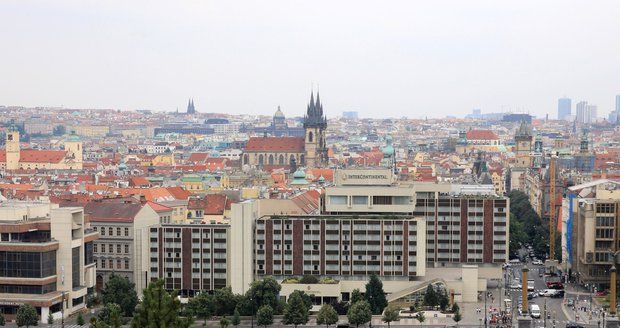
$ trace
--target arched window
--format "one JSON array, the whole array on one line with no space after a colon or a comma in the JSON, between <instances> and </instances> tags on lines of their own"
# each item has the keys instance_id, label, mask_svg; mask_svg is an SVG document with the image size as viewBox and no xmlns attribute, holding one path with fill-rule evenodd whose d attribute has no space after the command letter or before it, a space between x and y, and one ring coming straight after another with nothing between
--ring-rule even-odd
<instances>
[{"instance_id":1,"label":"arched window","mask_svg":"<svg viewBox=\"0 0 620 328\"><path fill-rule=\"evenodd\" d=\"M279 157L278 164L280 165L284 165L284 156L281 154Z\"/></svg>"},{"instance_id":2,"label":"arched window","mask_svg":"<svg viewBox=\"0 0 620 328\"><path fill-rule=\"evenodd\" d=\"M274 158L272 154L270 154L269 157L269 165L273 165L274 163Z\"/></svg>"},{"instance_id":3,"label":"arched window","mask_svg":"<svg viewBox=\"0 0 620 328\"><path fill-rule=\"evenodd\" d=\"M289 163L292 164L292 163L295 159L295 156L292 154L291 153Z\"/></svg>"},{"instance_id":4,"label":"arched window","mask_svg":"<svg viewBox=\"0 0 620 328\"><path fill-rule=\"evenodd\" d=\"M249 158L248 154L244 154L243 160L243 164L249 164Z\"/></svg>"},{"instance_id":5,"label":"arched window","mask_svg":"<svg viewBox=\"0 0 620 328\"><path fill-rule=\"evenodd\" d=\"M258 158L258 163L259 165L263 165L264 161L263 155L261 153Z\"/></svg>"},{"instance_id":6,"label":"arched window","mask_svg":"<svg viewBox=\"0 0 620 328\"><path fill-rule=\"evenodd\" d=\"M301 155L300 158L300 163L301 165L305 165L305 155Z\"/></svg>"},{"instance_id":7,"label":"arched window","mask_svg":"<svg viewBox=\"0 0 620 328\"><path fill-rule=\"evenodd\" d=\"M311 130L308 134L308 142L313 142L313 133Z\"/></svg>"}]
</instances>

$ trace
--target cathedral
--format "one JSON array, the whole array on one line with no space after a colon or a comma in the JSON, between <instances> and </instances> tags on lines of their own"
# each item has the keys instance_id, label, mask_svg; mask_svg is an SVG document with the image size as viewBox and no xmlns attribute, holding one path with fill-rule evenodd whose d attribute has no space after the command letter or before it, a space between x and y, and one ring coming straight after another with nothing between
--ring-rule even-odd
<instances>
[{"instance_id":1,"label":"cathedral","mask_svg":"<svg viewBox=\"0 0 620 328\"><path fill-rule=\"evenodd\" d=\"M273 133L280 136L273 136L251 137L248 141L243 154L242 165L257 166L267 169L289 168L297 166L318 167L325 167L328 163L328 156L325 138L327 120L323 112L323 106L317 91L316 100L312 92L303 122L304 136L283 136L287 133ZM284 116L279 109L274 118L273 131L284 131L285 127Z\"/></svg>"},{"instance_id":2,"label":"cathedral","mask_svg":"<svg viewBox=\"0 0 620 328\"><path fill-rule=\"evenodd\" d=\"M83 165L83 154L82 143L78 137L74 135L68 136L64 143L64 150L45 150L21 149L19 141L19 132L15 131L8 131L6 138L6 148L0 151L0 170L12 171L15 170L81 170Z\"/></svg>"}]
</instances>

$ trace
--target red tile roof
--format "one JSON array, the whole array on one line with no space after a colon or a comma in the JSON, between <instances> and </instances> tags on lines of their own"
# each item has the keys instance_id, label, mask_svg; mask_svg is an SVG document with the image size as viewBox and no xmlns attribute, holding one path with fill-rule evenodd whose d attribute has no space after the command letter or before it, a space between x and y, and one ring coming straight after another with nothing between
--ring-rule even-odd
<instances>
[{"instance_id":1,"label":"red tile roof","mask_svg":"<svg viewBox=\"0 0 620 328\"><path fill-rule=\"evenodd\" d=\"M155 203L157 202L148 201L147 203L154 211L159 213L162 212L167 212L172 210L173 209L169 207L161 204Z\"/></svg>"},{"instance_id":2,"label":"red tile roof","mask_svg":"<svg viewBox=\"0 0 620 328\"><path fill-rule=\"evenodd\" d=\"M252 152L290 152L297 153L304 152L305 148L304 139L303 137L251 137L247 142L245 150Z\"/></svg>"},{"instance_id":3,"label":"red tile roof","mask_svg":"<svg viewBox=\"0 0 620 328\"><path fill-rule=\"evenodd\" d=\"M64 151L46 150L42 150L24 149L20 151L20 162L31 163L59 163L65 158L66 152ZM6 161L6 153L3 149L0 153L0 161Z\"/></svg>"},{"instance_id":4,"label":"red tile roof","mask_svg":"<svg viewBox=\"0 0 620 328\"><path fill-rule=\"evenodd\" d=\"M205 197L206 205L204 209L204 215L221 215L223 214L227 204L227 196L223 194L206 194Z\"/></svg>"},{"instance_id":5,"label":"red tile roof","mask_svg":"<svg viewBox=\"0 0 620 328\"><path fill-rule=\"evenodd\" d=\"M471 130L467 132L466 137L469 140L497 140L500 138L493 131L489 130Z\"/></svg>"}]
</instances>

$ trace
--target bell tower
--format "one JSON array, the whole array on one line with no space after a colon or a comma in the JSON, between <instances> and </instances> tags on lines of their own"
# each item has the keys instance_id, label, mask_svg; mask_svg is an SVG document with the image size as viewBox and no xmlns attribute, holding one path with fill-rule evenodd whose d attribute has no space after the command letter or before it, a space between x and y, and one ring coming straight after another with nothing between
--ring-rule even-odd
<instances>
[{"instance_id":1,"label":"bell tower","mask_svg":"<svg viewBox=\"0 0 620 328\"><path fill-rule=\"evenodd\" d=\"M305 142L305 163L300 163L301 165L305 165L311 167L323 167L327 165L328 160L327 149L325 141L325 132L327 125L327 120L323 113L323 108L320 99L319 93L317 92L316 102L314 99L314 95L312 92L310 102L307 107L307 112L304 118Z\"/></svg>"},{"instance_id":2,"label":"bell tower","mask_svg":"<svg viewBox=\"0 0 620 328\"><path fill-rule=\"evenodd\" d=\"M67 164L69 169L81 170L83 167L83 154L82 143L80 139L76 134L72 134L65 140L64 144L65 152L66 150Z\"/></svg>"},{"instance_id":3,"label":"bell tower","mask_svg":"<svg viewBox=\"0 0 620 328\"><path fill-rule=\"evenodd\" d=\"M522 121L515 135L516 151L516 167L524 168L528 168L532 166L532 158L531 154L532 148L532 134L526 122Z\"/></svg>"},{"instance_id":4,"label":"bell tower","mask_svg":"<svg viewBox=\"0 0 620 328\"><path fill-rule=\"evenodd\" d=\"M19 169L20 154L19 133L17 130L12 130L7 132L6 139L6 170L15 170Z\"/></svg>"}]
</instances>

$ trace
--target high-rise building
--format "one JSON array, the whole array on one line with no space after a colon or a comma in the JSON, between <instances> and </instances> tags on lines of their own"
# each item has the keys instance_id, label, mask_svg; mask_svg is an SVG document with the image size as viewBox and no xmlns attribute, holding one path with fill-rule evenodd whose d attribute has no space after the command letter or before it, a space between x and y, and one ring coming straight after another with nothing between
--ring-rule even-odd
<instances>
[{"instance_id":1,"label":"high-rise building","mask_svg":"<svg viewBox=\"0 0 620 328\"><path fill-rule=\"evenodd\" d=\"M587 119L589 116L587 112L588 108L588 102L586 101L581 101L576 104L576 121L579 123L587 123Z\"/></svg>"},{"instance_id":2,"label":"high-rise building","mask_svg":"<svg viewBox=\"0 0 620 328\"><path fill-rule=\"evenodd\" d=\"M615 102L615 108L616 112L619 112L620 114L620 95L616 95Z\"/></svg>"},{"instance_id":3,"label":"high-rise building","mask_svg":"<svg viewBox=\"0 0 620 328\"><path fill-rule=\"evenodd\" d=\"M572 112L571 113L572 102L570 98L564 98L566 97L558 99L558 119L561 120L565 120L570 116Z\"/></svg>"}]
</instances>

